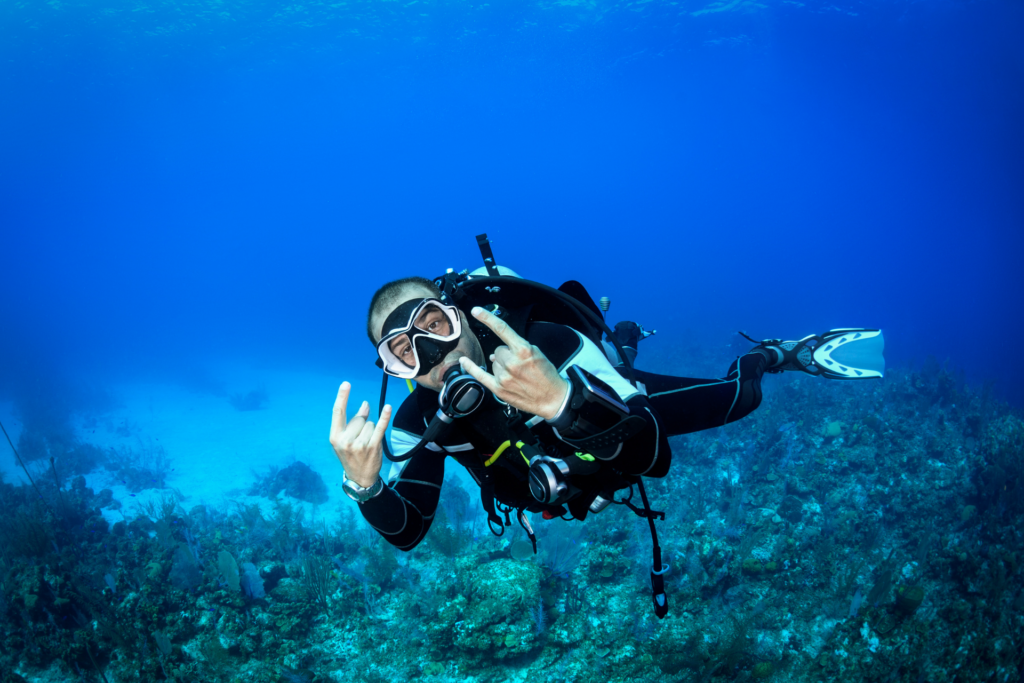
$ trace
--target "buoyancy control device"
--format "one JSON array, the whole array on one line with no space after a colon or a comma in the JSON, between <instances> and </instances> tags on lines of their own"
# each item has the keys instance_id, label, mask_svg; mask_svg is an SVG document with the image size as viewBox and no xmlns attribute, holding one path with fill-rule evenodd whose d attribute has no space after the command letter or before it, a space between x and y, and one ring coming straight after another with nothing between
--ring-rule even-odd
<instances>
[{"instance_id":1,"label":"buoyancy control device","mask_svg":"<svg viewBox=\"0 0 1024 683\"><path fill-rule=\"evenodd\" d=\"M603 311L608 309L606 301L599 307L579 282L569 281L557 289L515 276L503 275L499 272L487 234L476 237L487 275L473 274L466 270L459 272L450 269L434 281L441 293L441 302L467 312L474 306L482 306L499 316L514 330L522 331L529 322L544 321L567 325L588 338L601 348L610 344L617 358L613 360L623 376L636 387L636 380L631 361L636 352L627 353L605 321ZM457 420L472 415L485 400L486 391L480 383L457 366L445 372L443 388L438 395L438 408L419 443L401 456L392 453L385 438L382 443L385 456L392 462L403 462L413 457L431 443L442 439ZM670 567L662 561L654 519L665 519L665 513L651 509L642 477L618 474L630 494L620 501L611 494L598 496L590 510L596 512L612 503L625 505L648 522L652 539L653 561L650 574L655 614L661 619L669 612L663 577ZM530 538L536 552L536 537L524 512L534 506L523 505L517 508L495 504L491 493L489 503L486 480L480 484L492 534L502 536L505 526L511 526L510 512L515 508L517 519ZM520 451L525 460L544 457L537 448L524 424L515 425L515 416L509 413L509 428L515 435L490 457L493 462L507 447ZM492 333L467 315L481 343ZM384 373L378 411L385 406L388 376ZM631 503L634 484L638 488L643 508ZM496 514L495 507L504 513L504 520ZM553 516L549 510L545 510L545 519ZM563 513L565 508L551 507Z\"/></svg>"}]
</instances>

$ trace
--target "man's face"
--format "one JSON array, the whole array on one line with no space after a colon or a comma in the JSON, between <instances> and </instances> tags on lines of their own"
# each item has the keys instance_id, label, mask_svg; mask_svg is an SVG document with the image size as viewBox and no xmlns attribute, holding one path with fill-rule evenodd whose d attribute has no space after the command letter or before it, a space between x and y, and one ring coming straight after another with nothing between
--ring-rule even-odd
<instances>
[{"instance_id":1,"label":"man's face","mask_svg":"<svg viewBox=\"0 0 1024 683\"><path fill-rule=\"evenodd\" d=\"M455 349L448 353L441 363L412 380L425 387L437 391L443 387L443 376L446 371L458 364L459 358L466 356L479 365L484 366L483 350L469 326L465 315L460 311L462 326L462 333ZM419 287L411 287L392 305L383 307L374 314L375 341L379 341L383 335L382 327L388 316L402 304L409 300L434 297L434 293ZM451 333L447 318L436 309L426 308L415 322L416 327L444 336ZM415 365L412 347L407 336L403 335L392 340L389 345L393 354L411 367Z\"/></svg>"}]
</instances>

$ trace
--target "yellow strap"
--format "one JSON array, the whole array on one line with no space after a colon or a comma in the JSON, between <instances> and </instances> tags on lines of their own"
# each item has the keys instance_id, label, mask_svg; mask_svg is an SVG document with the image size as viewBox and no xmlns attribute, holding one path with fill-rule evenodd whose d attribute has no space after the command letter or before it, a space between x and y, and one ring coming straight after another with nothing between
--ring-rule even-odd
<instances>
[{"instance_id":1,"label":"yellow strap","mask_svg":"<svg viewBox=\"0 0 1024 683\"><path fill-rule=\"evenodd\" d=\"M496 450L484 463L486 467L491 466L504 452L511 444L511 440L506 440ZM524 444L522 441L517 441L515 445L517 449L519 449L520 453L527 465L529 465L529 461L521 450Z\"/></svg>"},{"instance_id":2,"label":"yellow strap","mask_svg":"<svg viewBox=\"0 0 1024 683\"><path fill-rule=\"evenodd\" d=\"M411 380L407 378L406 380L409 391L411 393L413 392L415 388L413 383Z\"/></svg>"},{"instance_id":3,"label":"yellow strap","mask_svg":"<svg viewBox=\"0 0 1024 683\"><path fill-rule=\"evenodd\" d=\"M491 466L511 444L510 440L505 440L496 450L484 463L486 467Z\"/></svg>"}]
</instances>

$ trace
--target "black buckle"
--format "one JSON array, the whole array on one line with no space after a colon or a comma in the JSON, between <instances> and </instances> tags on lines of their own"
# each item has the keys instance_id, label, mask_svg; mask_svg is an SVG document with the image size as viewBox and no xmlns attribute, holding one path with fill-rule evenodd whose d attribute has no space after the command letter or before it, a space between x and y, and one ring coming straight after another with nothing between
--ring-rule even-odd
<instances>
[{"instance_id":1,"label":"black buckle","mask_svg":"<svg viewBox=\"0 0 1024 683\"><path fill-rule=\"evenodd\" d=\"M512 526L511 513L514 508L510 506L505 506L498 502L496 505L498 511L505 515L504 527L505 526L509 527Z\"/></svg>"}]
</instances>

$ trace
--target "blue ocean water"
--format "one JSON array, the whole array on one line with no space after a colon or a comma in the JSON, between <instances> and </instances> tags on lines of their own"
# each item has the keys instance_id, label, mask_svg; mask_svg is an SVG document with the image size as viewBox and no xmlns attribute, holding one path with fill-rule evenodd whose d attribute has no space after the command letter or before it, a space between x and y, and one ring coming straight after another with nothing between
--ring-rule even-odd
<instances>
[{"instance_id":1,"label":"blue ocean water","mask_svg":"<svg viewBox=\"0 0 1024 683\"><path fill-rule=\"evenodd\" d=\"M326 441L331 403L340 381L353 381L359 397L375 403L378 373L365 331L368 299L385 280L481 266L474 235L488 233L499 262L552 287L572 278L612 301L610 320L633 319L658 333L642 343L639 367L659 372L719 376L749 345L735 333L791 339L839 326L882 327L889 368L946 368L959 387L986 388L1018 410L1024 401L1019 354L1024 312L1024 6L1008 0L954 1L865 0L437 1L274 2L137 0L44 2L0 5L0 414L15 444L33 417L74 429L74 438L101 448L165 452L173 466L160 481L131 482L115 472L83 471L92 489L110 488L127 511L141 492L178 488L186 510L205 501L239 505L252 470L305 461L326 478L332 506L340 502L340 474ZM0 449L8 482L26 483L5 441ZM264 410L234 410L249 391L266 391ZM288 667L317 669L310 661L288 660ZM841 428L821 427L827 444ZM41 456L34 475L49 476Z\"/></svg>"},{"instance_id":2,"label":"blue ocean water","mask_svg":"<svg viewBox=\"0 0 1024 683\"><path fill-rule=\"evenodd\" d=\"M368 295L387 278L479 266L473 235L487 231L501 261L545 283L577 278L599 295L613 296L616 312L660 330L651 347L668 354L680 338L714 342L740 328L760 337L786 337L843 325L881 326L889 331L889 358L898 364L933 355L1021 400L1013 357L1020 338L1022 202L1022 16L1013 2L549 3L368 2L297 5L62 2L6 5L2 11L0 207L4 229L2 296L4 391L39 374L168 373L230 357L341 372L371 359L360 330Z\"/></svg>"}]
</instances>

